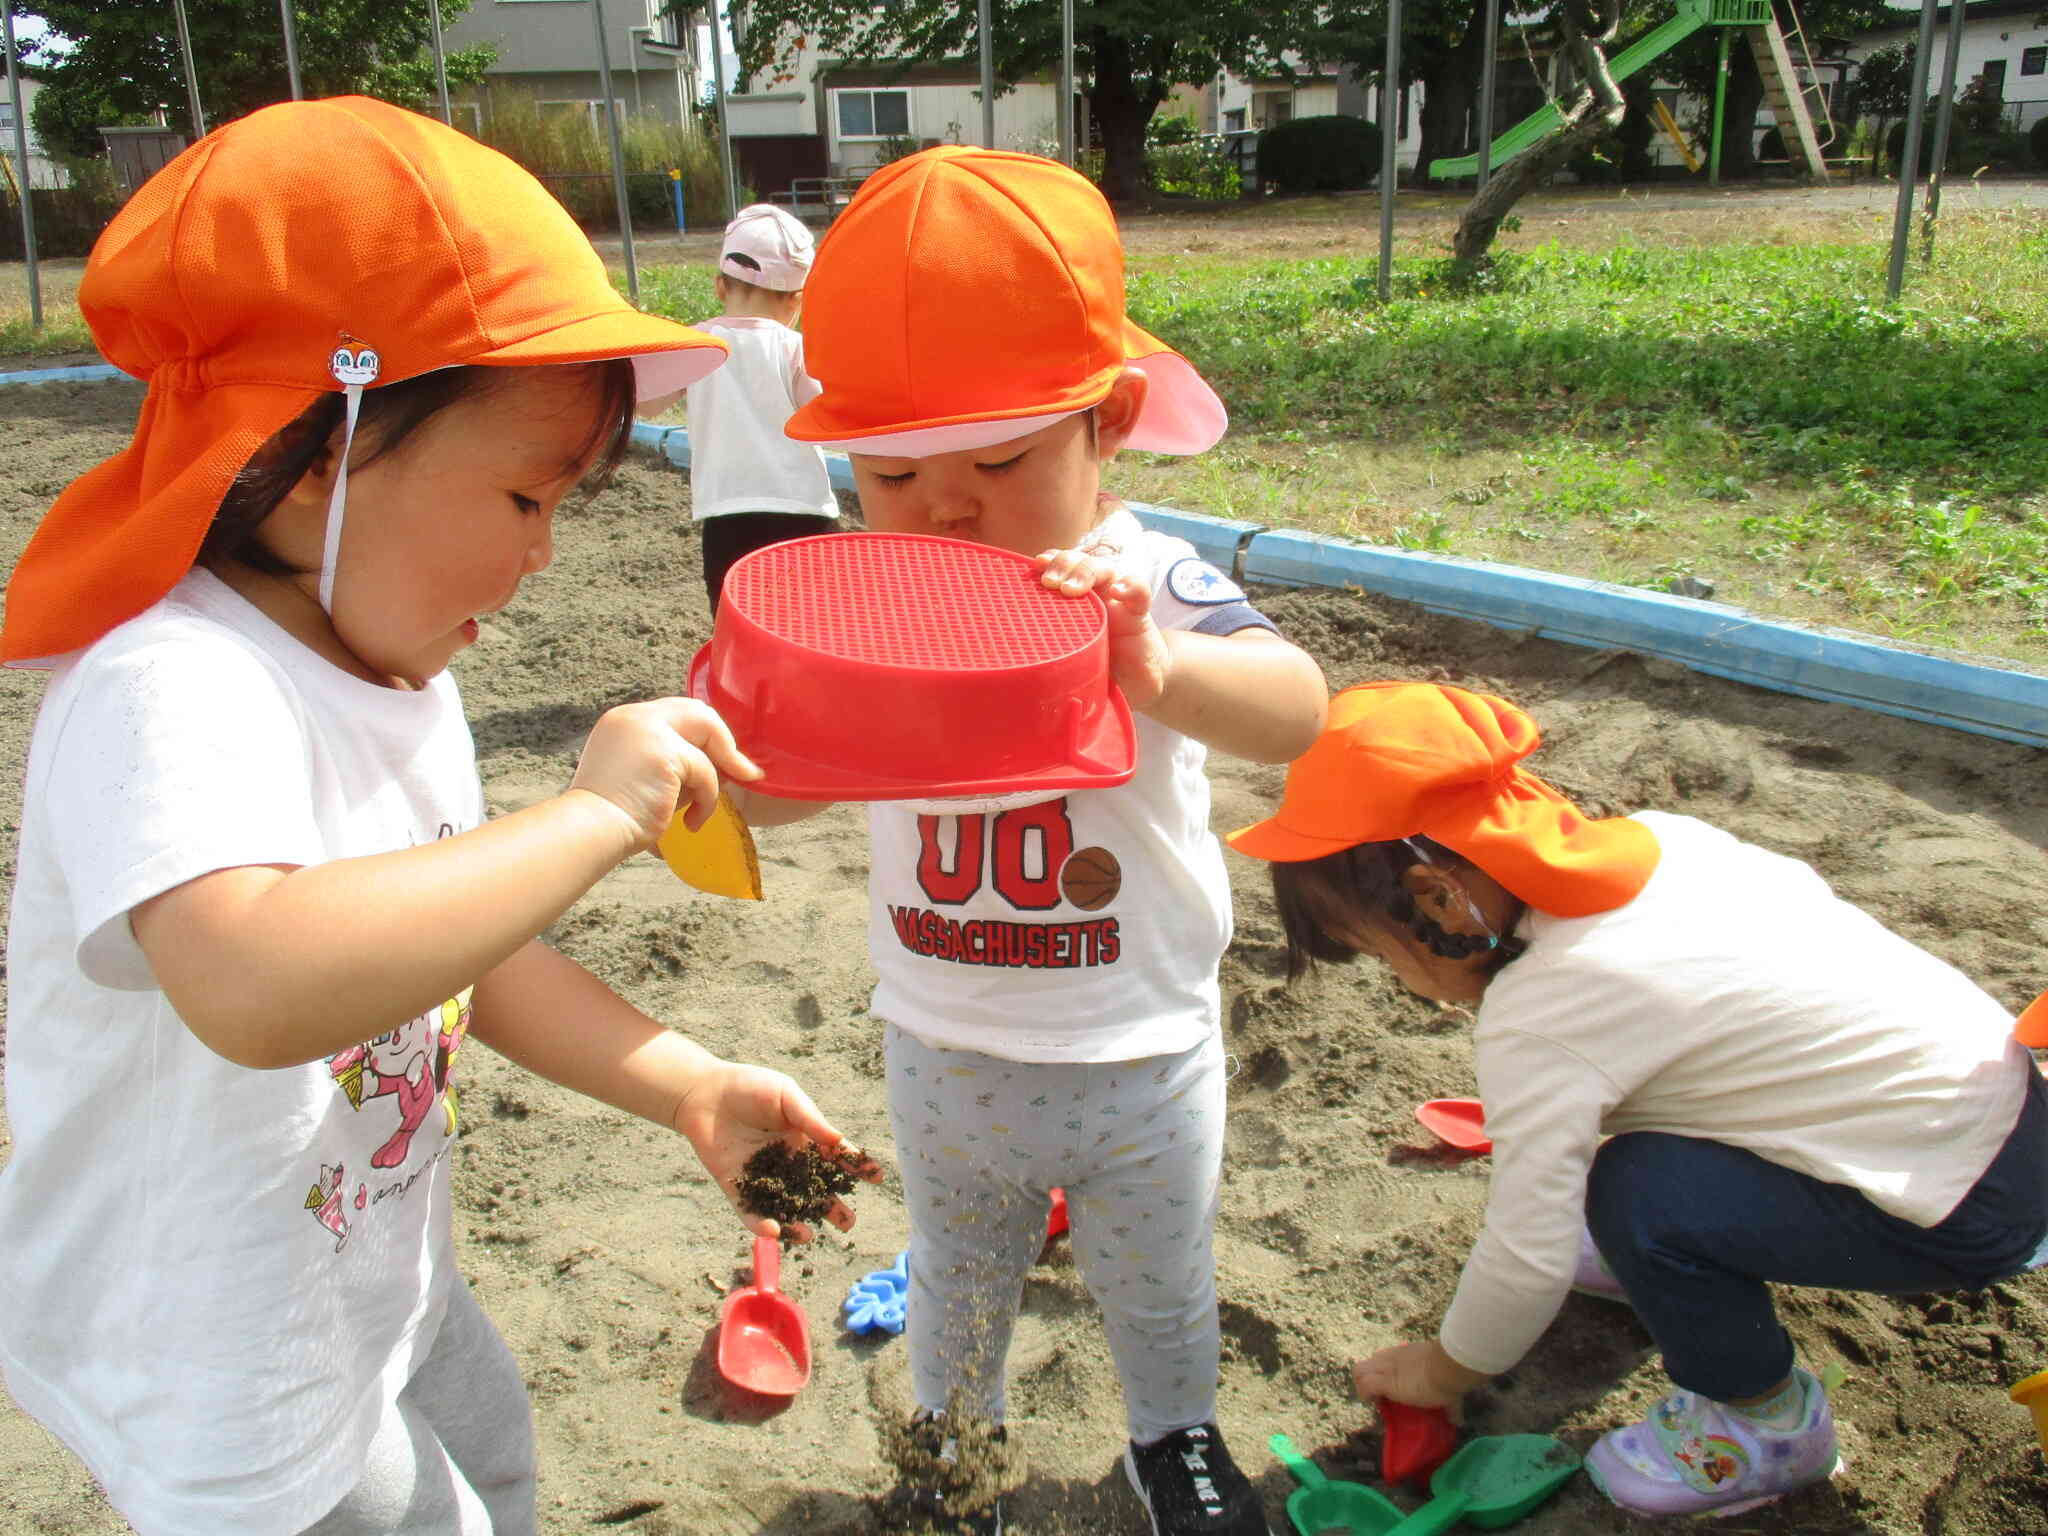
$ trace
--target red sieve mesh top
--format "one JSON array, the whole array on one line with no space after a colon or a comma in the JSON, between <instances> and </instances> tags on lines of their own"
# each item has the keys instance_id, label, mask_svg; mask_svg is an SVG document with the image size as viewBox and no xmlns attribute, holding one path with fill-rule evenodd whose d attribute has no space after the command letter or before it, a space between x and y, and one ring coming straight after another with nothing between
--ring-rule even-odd
<instances>
[{"instance_id":1,"label":"red sieve mesh top","mask_svg":"<svg viewBox=\"0 0 2048 1536\"><path fill-rule=\"evenodd\" d=\"M831 656L869 664L945 671L1014 668L1066 657L1092 643L1106 623L1102 602L1091 594L1079 600L1045 589L1032 562L1018 555L957 540L919 534L830 534L772 545L744 558L729 572L721 600L748 621L783 641Z\"/></svg>"}]
</instances>

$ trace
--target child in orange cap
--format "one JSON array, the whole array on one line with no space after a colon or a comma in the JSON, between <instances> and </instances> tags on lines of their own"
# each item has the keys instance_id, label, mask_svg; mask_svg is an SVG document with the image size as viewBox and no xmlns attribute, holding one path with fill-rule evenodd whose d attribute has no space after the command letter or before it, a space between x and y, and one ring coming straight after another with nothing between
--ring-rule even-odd
<instances>
[{"instance_id":1,"label":"child in orange cap","mask_svg":"<svg viewBox=\"0 0 2048 1536\"><path fill-rule=\"evenodd\" d=\"M706 593L715 615L730 566L749 553L785 540L827 533L837 527L838 509L823 454L817 447L792 441L782 430L790 415L819 392L805 368L803 338L795 329L815 251L812 236L802 222L780 207L758 203L740 210L724 233L715 284L723 312L700 326L732 349L727 364L691 386L688 392L692 513L699 526Z\"/></svg>"},{"instance_id":2,"label":"child in orange cap","mask_svg":"<svg viewBox=\"0 0 2048 1536\"><path fill-rule=\"evenodd\" d=\"M872 806L871 948L911 1230L908 1331L921 1440L943 1447L942 1412L1003 1421L1003 1365L1025 1274L1041 1249L1050 1189L1065 1188L1075 1260L1101 1308L1125 1395L1129 1436L1124 1465L1158 1535L1262 1536L1269 1529L1256 1491L1232 1464L1215 1421L1219 1336L1212 1247L1225 1101L1217 965L1230 933L1229 896L1202 766L1208 747L1278 763L1305 749L1318 730L1327 693L1319 669L1186 544L1148 531L1100 488L1101 467L1121 448L1197 453L1223 433L1223 407L1187 362L1125 318L1120 244L1108 205L1082 176L1039 157L953 147L918 153L872 174L823 240L807 294L806 356L824 391L789 421L790 436L848 450L868 527L962 539L1038 557L1046 586L1072 595L1098 591L1109 605L1112 675L1139 716L1136 776L1116 788ZM1000 1503L970 1510L955 1502L947 1529L1000 1531ZM1068 858L1082 858L1096 876L1086 887L1059 878ZM996 949L949 942L954 931L1003 934ZM747 794L755 819L794 819L771 809Z\"/></svg>"},{"instance_id":3,"label":"child in orange cap","mask_svg":"<svg viewBox=\"0 0 2048 1536\"><path fill-rule=\"evenodd\" d=\"M1775 1317L1768 1282L1894 1293L1981 1287L2031 1266L2048 1232L2048 1094L2006 1011L1959 973L1834 896L1813 870L1688 817L1656 812L1591 821L1519 762L1539 744L1534 723L1504 700L1431 684L1375 683L1337 694L1322 739L1292 767L1277 814L1228 838L1237 850L1269 860L1294 977L1315 961L1377 955L1420 996L1477 1007L1473 1049L1495 1165L1485 1222L1437 1339L1387 1348L1353 1366L1359 1395L1439 1407L1518 1362L1575 1286L1634 1304L1680 1389L1641 1422L1604 1434L1585 1464L1610 1499L1641 1514L1730 1513L1827 1477L1837 1462L1830 1406Z\"/></svg>"},{"instance_id":4,"label":"child in orange cap","mask_svg":"<svg viewBox=\"0 0 2048 1536\"><path fill-rule=\"evenodd\" d=\"M471 1034L533 1070L677 1131L731 1197L744 1158L771 1140L839 1149L842 1139L785 1075L721 1060L644 1015L535 938L614 864L653 843L681 801L701 818L725 775L755 772L708 709L677 698L615 708L593 729L571 787L541 804L489 821L449 662L548 560L555 506L623 450L636 397L680 389L723 358L718 342L625 306L575 225L526 172L443 125L372 100L343 98L259 110L198 141L138 190L97 244L78 297L105 355L150 383L131 446L62 493L12 574L0 653L52 671L30 748L8 955L7 1106L15 1140L0 1189L0 1364L13 1397L81 1455L124 1516L144 1533L533 1532L534 1436L520 1371L458 1274L449 1217L455 1062Z\"/></svg>"}]
</instances>

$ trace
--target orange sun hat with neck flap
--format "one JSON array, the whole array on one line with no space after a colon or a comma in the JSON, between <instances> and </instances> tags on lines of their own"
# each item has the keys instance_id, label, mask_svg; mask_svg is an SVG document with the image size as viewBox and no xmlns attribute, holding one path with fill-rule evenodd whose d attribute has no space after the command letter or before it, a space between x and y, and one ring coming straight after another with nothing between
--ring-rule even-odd
<instances>
[{"instance_id":1,"label":"orange sun hat with neck flap","mask_svg":"<svg viewBox=\"0 0 2048 1536\"><path fill-rule=\"evenodd\" d=\"M1656 868L1661 853L1650 828L1626 818L1588 819L1556 789L1518 766L1541 742L1529 716L1501 698L1436 684L1382 682L1351 687L1332 697L1325 732L1289 769L1281 806L1273 816L1227 837L1233 849L1268 861L1296 863L1362 844L1426 836L1464 857L1528 905L1559 917L1585 916L1623 906L1640 892Z\"/></svg>"},{"instance_id":2,"label":"orange sun hat with neck flap","mask_svg":"<svg viewBox=\"0 0 2048 1536\"><path fill-rule=\"evenodd\" d=\"M942 146L898 160L870 174L820 243L805 296L805 365L823 392L792 415L785 430L792 439L852 452L912 458L992 446L1021 437L1100 403L1128 364L1144 372L1149 390L1126 447L1186 455L1213 447L1228 426L1225 407L1188 361L1126 318L1123 257L1113 213L1099 191L1079 173L1042 157L972 147Z\"/></svg>"},{"instance_id":3,"label":"orange sun hat with neck flap","mask_svg":"<svg viewBox=\"0 0 2048 1536\"><path fill-rule=\"evenodd\" d=\"M600 258L562 206L516 163L439 122L366 97L276 104L221 127L166 164L123 206L94 247L77 300L104 357L149 385L129 448L70 484L47 513L9 581L0 661L41 664L87 645L163 597L187 572L231 482L268 440L326 392L347 394L351 431L360 390L457 365L517 366L633 359L640 399L681 390L723 362L726 345L703 332L637 311L613 289ZM340 534L340 490L330 521L330 547Z\"/></svg>"}]
</instances>

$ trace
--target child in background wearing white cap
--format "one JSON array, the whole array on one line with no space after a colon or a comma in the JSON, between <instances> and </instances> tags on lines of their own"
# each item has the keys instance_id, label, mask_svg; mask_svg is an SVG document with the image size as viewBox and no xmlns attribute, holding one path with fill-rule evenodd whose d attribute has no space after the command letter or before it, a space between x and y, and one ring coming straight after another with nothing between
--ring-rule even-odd
<instances>
[{"instance_id":1,"label":"child in background wearing white cap","mask_svg":"<svg viewBox=\"0 0 2048 1536\"><path fill-rule=\"evenodd\" d=\"M821 450L785 437L783 424L820 389L804 368L803 341L795 329L815 248L811 233L794 215L768 204L744 207L726 228L715 284L723 313L698 325L730 346L728 364L687 389L693 517L700 523L706 592L715 615L726 572L744 555L777 542L829 532L837 526L838 510Z\"/></svg>"}]
</instances>

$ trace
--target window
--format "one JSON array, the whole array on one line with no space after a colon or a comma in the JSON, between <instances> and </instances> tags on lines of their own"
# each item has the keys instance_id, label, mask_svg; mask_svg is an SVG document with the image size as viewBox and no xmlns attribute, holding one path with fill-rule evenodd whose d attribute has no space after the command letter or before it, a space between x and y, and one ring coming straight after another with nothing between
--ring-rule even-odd
<instances>
[{"instance_id":1,"label":"window","mask_svg":"<svg viewBox=\"0 0 2048 1536\"><path fill-rule=\"evenodd\" d=\"M1223 112L1223 132L1243 132L1246 126L1246 108L1237 108Z\"/></svg>"},{"instance_id":2,"label":"window","mask_svg":"<svg viewBox=\"0 0 2048 1536\"><path fill-rule=\"evenodd\" d=\"M838 135L841 140L908 136L910 132L909 96L907 89L888 90L840 90L834 92Z\"/></svg>"},{"instance_id":3,"label":"window","mask_svg":"<svg viewBox=\"0 0 2048 1536\"><path fill-rule=\"evenodd\" d=\"M2024 49L2021 56L2020 74L2023 76L2048 74L2048 46L2037 46Z\"/></svg>"},{"instance_id":4,"label":"window","mask_svg":"<svg viewBox=\"0 0 2048 1536\"><path fill-rule=\"evenodd\" d=\"M0 102L0 131L5 131L11 133L14 125L14 105L12 101Z\"/></svg>"},{"instance_id":5,"label":"window","mask_svg":"<svg viewBox=\"0 0 2048 1536\"><path fill-rule=\"evenodd\" d=\"M1981 71L1988 96L1995 100L2003 100L2007 63L2006 59L1986 60Z\"/></svg>"}]
</instances>

